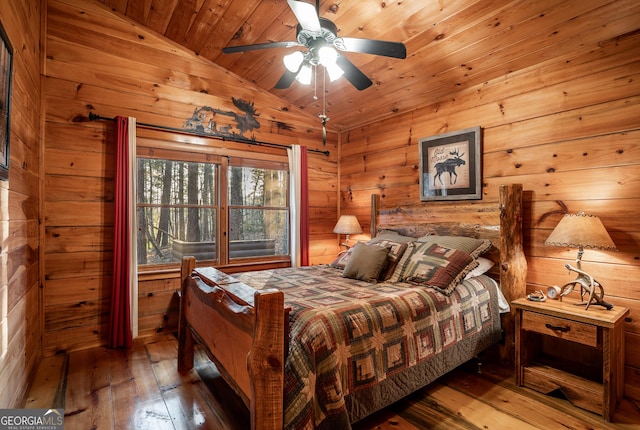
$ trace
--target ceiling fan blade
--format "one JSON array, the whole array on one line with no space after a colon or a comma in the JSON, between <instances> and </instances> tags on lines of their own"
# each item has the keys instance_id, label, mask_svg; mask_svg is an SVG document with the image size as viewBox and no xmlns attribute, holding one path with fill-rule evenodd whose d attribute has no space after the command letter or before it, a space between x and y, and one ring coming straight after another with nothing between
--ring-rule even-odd
<instances>
[{"instance_id":1,"label":"ceiling fan blade","mask_svg":"<svg viewBox=\"0 0 640 430\"><path fill-rule=\"evenodd\" d=\"M287 42L270 42L257 44L236 46L226 47L222 49L222 52L226 54L250 51L257 50L275 48L288 48L298 46L300 45L296 42L289 41Z\"/></svg>"},{"instance_id":2,"label":"ceiling fan blade","mask_svg":"<svg viewBox=\"0 0 640 430\"><path fill-rule=\"evenodd\" d=\"M279 89L284 89L289 88L293 81L294 81L296 76L298 72L292 72L287 69L286 69L284 73L276 84L274 88Z\"/></svg>"},{"instance_id":3,"label":"ceiling fan blade","mask_svg":"<svg viewBox=\"0 0 640 430\"><path fill-rule=\"evenodd\" d=\"M297 19L303 29L314 32L321 32L321 27L317 12L314 6L309 3L293 0L288 0L289 5Z\"/></svg>"},{"instance_id":4,"label":"ceiling fan blade","mask_svg":"<svg viewBox=\"0 0 640 430\"><path fill-rule=\"evenodd\" d=\"M403 43L368 39L344 37L335 39L334 44L337 49L345 51L371 54L403 59L406 58L406 48Z\"/></svg>"},{"instance_id":5,"label":"ceiling fan blade","mask_svg":"<svg viewBox=\"0 0 640 430\"><path fill-rule=\"evenodd\" d=\"M336 63L344 72L344 77L350 82L359 90L363 90L367 88L372 85L372 81L361 71L352 63L344 56L341 55L337 58Z\"/></svg>"}]
</instances>

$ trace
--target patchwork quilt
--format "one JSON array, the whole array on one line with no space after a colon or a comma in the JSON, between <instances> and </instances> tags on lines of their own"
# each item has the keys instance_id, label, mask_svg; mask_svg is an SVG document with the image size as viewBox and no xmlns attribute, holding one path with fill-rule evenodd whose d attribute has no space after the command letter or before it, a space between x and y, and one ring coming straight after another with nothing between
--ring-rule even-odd
<instances>
[{"instance_id":1,"label":"patchwork quilt","mask_svg":"<svg viewBox=\"0 0 640 430\"><path fill-rule=\"evenodd\" d=\"M250 272L233 275L239 280L255 288L277 288L285 292L285 304L291 307L289 353L285 366L285 429L349 429L350 424L424 386L471 358L500 339L500 320L497 301L497 285L490 277L482 276L463 281L449 297L432 288L405 283L371 283L344 278L341 270L326 266L307 267Z\"/></svg>"}]
</instances>

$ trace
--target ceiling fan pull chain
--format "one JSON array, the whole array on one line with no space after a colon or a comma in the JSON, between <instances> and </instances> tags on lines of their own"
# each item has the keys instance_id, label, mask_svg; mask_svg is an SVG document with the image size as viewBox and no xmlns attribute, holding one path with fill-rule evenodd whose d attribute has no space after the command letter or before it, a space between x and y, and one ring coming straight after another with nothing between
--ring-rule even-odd
<instances>
[{"instance_id":1,"label":"ceiling fan pull chain","mask_svg":"<svg viewBox=\"0 0 640 430\"><path fill-rule=\"evenodd\" d=\"M318 100L317 91L317 66L313 66L314 70L314 93L313 98L314 100Z\"/></svg>"},{"instance_id":2,"label":"ceiling fan pull chain","mask_svg":"<svg viewBox=\"0 0 640 430\"><path fill-rule=\"evenodd\" d=\"M323 86L322 90L323 96L323 106L322 108L323 118L327 119L326 118L326 69L323 69Z\"/></svg>"},{"instance_id":3,"label":"ceiling fan pull chain","mask_svg":"<svg viewBox=\"0 0 640 430\"><path fill-rule=\"evenodd\" d=\"M326 146L326 124L329 119L326 114L326 70L323 69L323 84L322 93L323 97L322 108L322 114L319 114L322 124L322 140L323 146Z\"/></svg>"}]
</instances>

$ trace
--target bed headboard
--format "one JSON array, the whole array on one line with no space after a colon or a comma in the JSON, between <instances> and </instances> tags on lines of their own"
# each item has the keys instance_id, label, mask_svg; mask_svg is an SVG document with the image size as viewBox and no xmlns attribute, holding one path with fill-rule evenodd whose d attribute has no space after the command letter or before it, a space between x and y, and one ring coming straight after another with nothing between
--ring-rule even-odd
<instances>
[{"instance_id":1,"label":"bed headboard","mask_svg":"<svg viewBox=\"0 0 640 430\"><path fill-rule=\"evenodd\" d=\"M526 261L522 245L522 185L518 184L500 185L500 202L461 202L455 205L434 203L430 205L385 208L381 207L379 195L373 193L371 203L371 236L375 237L381 230L392 230L405 236L418 237L430 234L472 237L491 240L493 248L484 255L497 263L494 274L500 277L501 287L509 300L525 296ZM514 275L512 279L503 279L505 275Z\"/></svg>"},{"instance_id":2,"label":"bed headboard","mask_svg":"<svg viewBox=\"0 0 640 430\"><path fill-rule=\"evenodd\" d=\"M378 194L372 194L371 211L372 216L371 225L371 236L375 238L382 230L391 230L410 237L419 237L429 234L460 236L489 239L498 251L501 247L500 243L501 223L500 206L494 202L488 203L484 202L478 203L460 202L454 206L435 203L421 206L384 208L380 206L380 199Z\"/></svg>"},{"instance_id":3,"label":"bed headboard","mask_svg":"<svg viewBox=\"0 0 640 430\"><path fill-rule=\"evenodd\" d=\"M460 202L454 205L436 203L410 207L381 208L378 194L372 195L371 206L371 236L375 237L380 230L392 230L406 236L417 237L429 234L465 236L492 240L493 249L484 255L496 262L492 275L500 281L501 290L509 302L526 295L526 282L527 264L523 248L522 223L523 218L522 199L522 184L500 185L499 194L499 202ZM511 323L507 322L505 329L509 339L512 330Z\"/></svg>"}]
</instances>

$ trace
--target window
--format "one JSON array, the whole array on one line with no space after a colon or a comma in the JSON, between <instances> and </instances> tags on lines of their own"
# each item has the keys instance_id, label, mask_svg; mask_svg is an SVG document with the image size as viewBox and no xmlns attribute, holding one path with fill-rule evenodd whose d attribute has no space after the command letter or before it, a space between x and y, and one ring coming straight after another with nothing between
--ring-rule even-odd
<instances>
[{"instance_id":1,"label":"window","mask_svg":"<svg viewBox=\"0 0 640 430\"><path fill-rule=\"evenodd\" d=\"M138 238L138 265L178 263L184 255L193 255L199 260L210 260L219 265L242 261L287 256L289 252L289 243L288 173L286 164L265 161L216 157L216 162L157 159L138 157L137 206Z\"/></svg>"},{"instance_id":2,"label":"window","mask_svg":"<svg viewBox=\"0 0 640 430\"><path fill-rule=\"evenodd\" d=\"M229 166L228 173L229 186L228 191L229 223L229 253L230 259L271 255L288 255L288 189L287 185L288 175L286 171L259 167Z\"/></svg>"}]
</instances>

